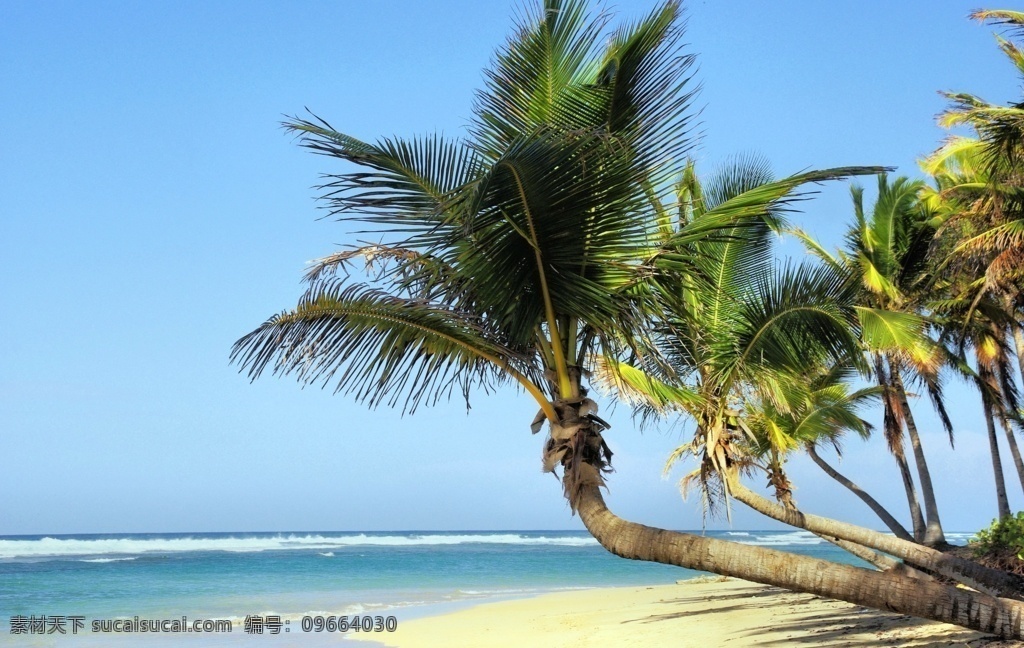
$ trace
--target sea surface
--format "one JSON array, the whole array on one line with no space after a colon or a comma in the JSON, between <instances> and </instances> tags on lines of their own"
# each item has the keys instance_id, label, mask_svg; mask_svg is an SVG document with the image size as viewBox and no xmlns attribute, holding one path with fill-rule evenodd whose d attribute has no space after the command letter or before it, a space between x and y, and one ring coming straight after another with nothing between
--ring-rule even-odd
<instances>
[{"instance_id":1,"label":"sea surface","mask_svg":"<svg viewBox=\"0 0 1024 648\"><path fill-rule=\"evenodd\" d=\"M411 532L322 532L0 536L0 645L38 646L161 645L237 645L245 637L254 645L336 645L341 633L302 631L316 618L363 615L394 617L396 622L490 599L521 597L549 591L615 586L666 584L703 575L687 569L620 559L606 552L585 532L547 531L493 531ZM838 562L858 564L857 559L809 533L797 531L707 531L708 536L804 554ZM233 635L112 634L92 631L93 620L134 619L232 619ZM66 623L66 634L12 633L13 617L26 617L83 616L85 624L74 634ZM242 633L245 618L280 616L291 635L256 637ZM952 543L965 543L971 534L946 534Z\"/></svg>"}]
</instances>

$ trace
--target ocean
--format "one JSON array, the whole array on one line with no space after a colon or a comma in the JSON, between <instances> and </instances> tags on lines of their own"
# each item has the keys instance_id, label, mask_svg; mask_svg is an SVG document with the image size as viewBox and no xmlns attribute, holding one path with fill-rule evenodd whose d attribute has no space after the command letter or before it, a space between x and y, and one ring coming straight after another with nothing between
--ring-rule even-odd
<instances>
[{"instance_id":1,"label":"ocean","mask_svg":"<svg viewBox=\"0 0 1024 648\"><path fill-rule=\"evenodd\" d=\"M257 632L256 618L264 625L258 645L335 645L341 633L336 627L339 616L373 626L366 632L383 638L390 624L487 600L526 596L549 591L616 586L666 584L703 575L687 569L620 559L606 552L586 532L544 531L319 532L0 536L0 645L30 646L239 645ZM809 533L797 531L707 531L709 536L855 564L860 561ZM232 633L142 633L139 621L162 621L232 620ZM971 534L946 534L952 543L965 543ZM129 632L113 633L111 623L118 618ZM61 624L65 632L39 632ZM250 634L244 633L247 616Z\"/></svg>"}]
</instances>

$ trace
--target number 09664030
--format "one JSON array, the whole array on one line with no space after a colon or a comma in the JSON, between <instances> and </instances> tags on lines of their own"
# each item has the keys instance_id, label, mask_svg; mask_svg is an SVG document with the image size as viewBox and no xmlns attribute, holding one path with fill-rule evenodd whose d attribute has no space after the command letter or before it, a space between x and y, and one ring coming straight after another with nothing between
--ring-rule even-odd
<instances>
[{"instance_id":1,"label":"number 09664030","mask_svg":"<svg viewBox=\"0 0 1024 648\"><path fill-rule=\"evenodd\" d=\"M374 616L366 615L344 616L303 616L301 622L302 632L394 632L397 628L397 618L393 616Z\"/></svg>"}]
</instances>

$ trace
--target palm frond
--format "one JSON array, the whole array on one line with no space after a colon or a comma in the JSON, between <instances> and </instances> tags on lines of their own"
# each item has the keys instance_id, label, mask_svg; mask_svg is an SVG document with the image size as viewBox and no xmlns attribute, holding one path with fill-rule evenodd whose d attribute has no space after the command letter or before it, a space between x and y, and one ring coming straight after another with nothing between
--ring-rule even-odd
<instances>
[{"instance_id":1,"label":"palm frond","mask_svg":"<svg viewBox=\"0 0 1024 648\"><path fill-rule=\"evenodd\" d=\"M1024 12L1008 10L978 10L970 13L970 18L983 22L987 22L999 25L1004 25L1010 27L1013 32L1019 35L1024 35Z\"/></svg>"},{"instance_id":2,"label":"palm frond","mask_svg":"<svg viewBox=\"0 0 1024 648\"><path fill-rule=\"evenodd\" d=\"M386 139L372 145L334 130L330 124L314 115L312 120L294 117L283 124L286 129L299 135L301 145L318 153L353 163L368 170L343 174L326 174L327 181L318 188L325 192L321 197L331 216L384 226L388 232L420 232L438 227L448 221L452 201L458 196L453 193L479 173L480 162L472 148L457 140L450 140L438 135L408 140Z\"/></svg>"},{"instance_id":3,"label":"palm frond","mask_svg":"<svg viewBox=\"0 0 1024 648\"><path fill-rule=\"evenodd\" d=\"M840 363L857 352L856 340L850 335L851 312L842 305L850 303L852 288L844 275L826 266L805 265L785 267L781 272L762 278L755 284L753 292L744 299L735 330L734 351L725 351L732 357L722 364L723 371L730 373L750 367L770 367L800 370L813 358L829 358Z\"/></svg>"},{"instance_id":4,"label":"palm frond","mask_svg":"<svg viewBox=\"0 0 1024 648\"><path fill-rule=\"evenodd\" d=\"M928 321L916 314L862 306L855 306L860 326L861 339L869 352L899 355L905 357L917 366L934 370L941 360L939 351L935 343L923 335Z\"/></svg>"},{"instance_id":5,"label":"palm frond","mask_svg":"<svg viewBox=\"0 0 1024 648\"><path fill-rule=\"evenodd\" d=\"M639 181L644 174L630 160L617 154L612 143L599 136L569 136L553 131L523 137L501 157L475 187L464 228L442 258L472 280L482 305L503 326L511 340L526 340L546 317L546 299L557 301L560 313L589 323L599 330L621 330L629 324L629 297L623 292L635 280L635 261L647 247L650 223L646 218L647 198ZM506 298L515 293L517 300Z\"/></svg>"},{"instance_id":6,"label":"palm frond","mask_svg":"<svg viewBox=\"0 0 1024 648\"><path fill-rule=\"evenodd\" d=\"M675 168L665 163L680 159L693 144L687 132L691 119L688 108L695 92L684 90L690 82L689 72L694 62L694 56L682 54L679 47L682 30L680 23L681 8L678 0L670 0L657 7L644 19L622 27L613 34L594 82L595 87L607 89L607 102L602 127L629 143L630 148L645 158L642 163L653 172L652 182L657 185L667 177L662 174Z\"/></svg>"},{"instance_id":7,"label":"palm frond","mask_svg":"<svg viewBox=\"0 0 1024 648\"><path fill-rule=\"evenodd\" d=\"M359 284L346 287L340 281L315 283L293 311L278 314L234 344L231 357L254 380L269 366L276 375L295 375L302 384L335 383L335 389L370 405L403 403L403 411L413 412L420 403L431 404L448 397L457 384L466 398L473 387L487 390L511 377L529 389L531 371L527 359L487 337L483 326L469 317L419 301L399 298Z\"/></svg>"},{"instance_id":8,"label":"palm frond","mask_svg":"<svg viewBox=\"0 0 1024 648\"><path fill-rule=\"evenodd\" d=\"M477 147L486 158L497 159L523 134L543 128L555 128L566 131L590 127L600 122L600 107L603 103L600 91L589 87L586 81L594 72L594 60L599 38L608 20L607 15L592 16L587 13L586 3L580 0L545 0L537 10L524 9L518 19L515 32L497 54L490 69L485 71L485 89L477 93L474 109L475 117L471 132Z\"/></svg>"},{"instance_id":9,"label":"palm frond","mask_svg":"<svg viewBox=\"0 0 1024 648\"><path fill-rule=\"evenodd\" d=\"M591 383L605 391L614 393L620 399L641 411L646 411L652 415L663 415L670 410L684 415L693 413L705 405L703 397L697 392L682 385L670 385L647 373L627 363L605 356L595 358L591 375Z\"/></svg>"}]
</instances>

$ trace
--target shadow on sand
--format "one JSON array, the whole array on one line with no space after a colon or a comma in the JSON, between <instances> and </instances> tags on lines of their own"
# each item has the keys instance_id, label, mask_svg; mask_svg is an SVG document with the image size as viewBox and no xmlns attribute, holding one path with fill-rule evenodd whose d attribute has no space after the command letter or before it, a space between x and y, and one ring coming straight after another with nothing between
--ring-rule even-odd
<instances>
[{"instance_id":1,"label":"shadow on sand","mask_svg":"<svg viewBox=\"0 0 1024 648\"><path fill-rule=\"evenodd\" d=\"M1002 641L965 629L944 630L941 635L930 636L929 627L939 625L929 621L828 600L813 595L795 593L780 589L753 585L714 596L703 593L663 600L667 612L628 620L623 623L648 624L687 618L695 622L715 623L714 617L721 613L758 609L768 604L775 609L771 624L732 631L723 627L721 641L762 646L843 646L868 641L873 645L918 648L948 646L979 648L1004 648L1024 646L1022 642ZM686 607L688 611L672 612L673 608ZM820 605L806 607L813 601Z\"/></svg>"}]
</instances>

